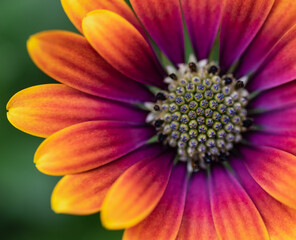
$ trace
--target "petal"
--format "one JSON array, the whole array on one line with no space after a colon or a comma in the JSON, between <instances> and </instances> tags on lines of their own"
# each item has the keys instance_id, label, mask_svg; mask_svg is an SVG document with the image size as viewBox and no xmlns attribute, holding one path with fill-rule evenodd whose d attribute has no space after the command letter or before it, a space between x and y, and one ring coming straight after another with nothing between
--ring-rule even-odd
<instances>
[{"instance_id":1,"label":"petal","mask_svg":"<svg viewBox=\"0 0 296 240\"><path fill-rule=\"evenodd\" d=\"M226 4L224 10L222 18L220 40L220 65L223 72L227 72L230 67L235 63L246 49L257 33L260 29L268 15L275 0L262 0L258 1L250 0L226 0Z\"/></svg>"},{"instance_id":2,"label":"petal","mask_svg":"<svg viewBox=\"0 0 296 240\"><path fill-rule=\"evenodd\" d=\"M269 239L269 237L263 221L258 211L249 197L237 181L226 169L217 166L213 170L209 179L209 183L211 206L215 226L220 239L226 240L249 239L261 239L259 240Z\"/></svg>"},{"instance_id":3,"label":"petal","mask_svg":"<svg viewBox=\"0 0 296 240\"><path fill-rule=\"evenodd\" d=\"M296 137L294 136L289 136L275 133L265 132L258 132L258 131L248 135L247 139L253 144L258 145L269 146L290 153L294 155L296 155Z\"/></svg>"},{"instance_id":4,"label":"petal","mask_svg":"<svg viewBox=\"0 0 296 240\"><path fill-rule=\"evenodd\" d=\"M284 35L272 50L254 74L248 87L251 90L263 90L271 88L295 80L296 76L296 56L295 51L291 51L291 49L295 49L296 45L296 26L295 26Z\"/></svg>"},{"instance_id":5,"label":"petal","mask_svg":"<svg viewBox=\"0 0 296 240\"><path fill-rule=\"evenodd\" d=\"M61 0L64 9L67 15L72 22L81 33L82 31L82 21L85 16L90 12L95 10L102 9L108 10L117 13L128 21L136 28L141 32L144 33L144 31L136 17L125 1L119 0L86 0L88 1L82 0Z\"/></svg>"},{"instance_id":6,"label":"petal","mask_svg":"<svg viewBox=\"0 0 296 240\"><path fill-rule=\"evenodd\" d=\"M151 213L158 203L164 192L168 183L171 172L174 156L174 152L166 152L156 157L149 157L139 162L127 170L113 185L107 194L102 206L101 219L104 226L109 229L116 229L127 228L135 225L141 221Z\"/></svg>"},{"instance_id":7,"label":"petal","mask_svg":"<svg viewBox=\"0 0 296 240\"><path fill-rule=\"evenodd\" d=\"M154 0L130 0L132 6L140 20L151 36L156 43L160 48L168 57L175 65L185 62L185 57L184 40L183 29L182 14L179 0L162 1Z\"/></svg>"},{"instance_id":8,"label":"petal","mask_svg":"<svg viewBox=\"0 0 296 240\"><path fill-rule=\"evenodd\" d=\"M37 66L48 75L60 82L77 89L93 95L127 102L135 102L151 100L151 95L146 88L140 84L126 77L118 72L101 57L95 51L89 44L85 38L77 34L64 31L47 31L31 36L27 43L28 50L31 57Z\"/></svg>"},{"instance_id":9,"label":"petal","mask_svg":"<svg viewBox=\"0 0 296 240\"><path fill-rule=\"evenodd\" d=\"M264 111L268 111L286 107L290 105L291 105L295 104L296 100L295 91L296 93L296 81L293 81L286 84L281 85L277 87L264 91L250 103L250 107L252 108L256 108L260 109Z\"/></svg>"},{"instance_id":10,"label":"petal","mask_svg":"<svg viewBox=\"0 0 296 240\"><path fill-rule=\"evenodd\" d=\"M111 186L122 173L134 164L148 156L152 157L158 155L163 149L155 145L147 145L142 147L115 161L93 170L86 172L73 175L68 175L62 178L56 186L52 194L51 202L53 210L57 213L77 214L81 215L90 214L100 211L103 200Z\"/></svg>"},{"instance_id":11,"label":"petal","mask_svg":"<svg viewBox=\"0 0 296 240\"><path fill-rule=\"evenodd\" d=\"M249 148L245 147L241 148L244 158L244 160L250 173L257 183L267 192L276 199L290 207L295 209L296 203L296 187L295 183L296 169L296 157L289 153L270 147L257 147Z\"/></svg>"},{"instance_id":12,"label":"petal","mask_svg":"<svg viewBox=\"0 0 296 240\"><path fill-rule=\"evenodd\" d=\"M276 0L270 13L264 24L253 41L248 48L240 60L240 64L236 70L237 77L243 76L256 69L265 58L273 47L288 30L296 23L295 19L296 11L296 1L288 1Z\"/></svg>"},{"instance_id":13,"label":"petal","mask_svg":"<svg viewBox=\"0 0 296 240\"><path fill-rule=\"evenodd\" d=\"M186 199L186 202L182 222L178 235L177 240L198 240L196 239L205 240L218 240L218 237L215 228L213 220L212 215L210 204L209 194L207 186L207 178L205 172L198 172L200 173L194 174L191 180Z\"/></svg>"},{"instance_id":14,"label":"petal","mask_svg":"<svg viewBox=\"0 0 296 240\"><path fill-rule=\"evenodd\" d=\"M139 240L137 239L146 240L156 239L161 240L175 240L180 226L184 209L186 193L187 185L187 173L186 166L180 164L174 168L169 182L166 190L164 194L159 203L152 213L143 221L137 225L133 227L126 230L123 237L123 240Z\"/></svg>"},{"instance_id":15,"label":"petal","mask_svg":"<svg viewBox=\"0 0 296 240\"><path fill-rule=\"evenodd\" d=\"M83 30L86 37L91 44L97 51L102 56L116 69L127 76L137 81L147 84L159 86L164 86L163 80L163 76L159 68L159 66L153 52L149 45L143 37L128 21L116 14L105 10L98 10L90 13L83 21Z\"/></svg>"},{"instance_id":16,"label":"petal","mask_svg":"<svg viewBox=\"0 0 296 240\"><path fill-rule=\"evenodd\" d=\"M224 2L226 0L219 0L221 1L213 0L202 1L190 0L181 0L182 7L186 24L193 47L196 55L199 60L207 59L209 56L217 35L221 19Z\"/></svg>"},{"instance_id":17,"label":"petal","mask_svg":"<svg viewBox=\"0 0 296 240\"><path fill-rule=\"evenodd\" d=\"M296 210L288 207L279 202L273 198L260 187L249 174L246 168L240 159L232 159L231 163L232 167L235 171L238 178L240 182L256 206L259 211L261 216L264 221L269 234L271 240L277 240L281 239L288 240L292 240L296 239Z\"/></svg>"},{"instance_id":18,"label":"petal","mask_svg":"<svg viewBox=\"0 0 296 240\"><path fill-rule=\"evenodd\" d=\"M274 132L278 131L282 129L291 129L291 130L296 128L296 106L292 106L294 107L289 107L266 113L256 116L255 120L254 120L256 124L261 126L264 130L268 130L269 131Z\"/></svg>"},{"instance_id":19,"label":"petal","mask_svg":"<svg viewBox=\"0 0 296 240\"><path fill-rule=\"evenodd\" d=\"M147 140L153 136L154 129L138 125L128 123L107 121L93 121L78 124L64 129L52 135L43 142L36 151L34 159L37 168L43 173L53 175L63 175L77 173L98 167L115 160L136 149L144 144Z\"/></svg>"},{"instance_id":20,"label":"petal","mask_svg":"<svg viewBox=\"0 0 296 240\"><path fill-rule=\"evenodd\" d=\"M8 114L7 115L10 122L17 128L27 133L42 137L46 137L62 129L75 124L88 121L97 120L111 120L137 122L144 122L146 113L128 105L92 96L81 92L61 84L47 84L28 88L19 92L12 97L7 105Z\"/></svg>"},{"instance_id":21,"label":"petal","mask_svg":"<svg viewBox=\"0 0 296 240\"><path fill-rule=\"evenodd\" d=\"M282 129L270 128L266 128L268 129L264 129L263 128L262 133L272 134L281 136L294 137L296 136L296 131L295 127L294 129Z\"/></svg>"}]
</instances>

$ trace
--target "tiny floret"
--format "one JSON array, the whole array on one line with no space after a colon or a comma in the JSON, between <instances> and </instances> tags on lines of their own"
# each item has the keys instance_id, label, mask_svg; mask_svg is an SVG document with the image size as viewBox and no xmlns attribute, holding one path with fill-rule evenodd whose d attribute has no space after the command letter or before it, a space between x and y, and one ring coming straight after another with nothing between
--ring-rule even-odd
<instances>
[{"instance_id":1,"label":"tiny floret","mask_svg":"<svg viewBox=\"0 0 296 240\"><path fill-rule=\"evenodd\" d=\"M231 75L219 76L219 67L212 63L202 66L198 63L190 62L184 70L184 66L175 73L168 75L174 80L169 83L168 90L160 92L156 94L156 102L154 106L155 113L153 123L157 131L159 141L174 148L177 148L178 157L189 162L194 170L202 169L215 162L222 162L226 160L235 143L240 142L242 138L241 134L252 126L252 121L247 116L245 107L248 102L248 93L242 81L238 81Z\"/></svg>"}]
</instances>

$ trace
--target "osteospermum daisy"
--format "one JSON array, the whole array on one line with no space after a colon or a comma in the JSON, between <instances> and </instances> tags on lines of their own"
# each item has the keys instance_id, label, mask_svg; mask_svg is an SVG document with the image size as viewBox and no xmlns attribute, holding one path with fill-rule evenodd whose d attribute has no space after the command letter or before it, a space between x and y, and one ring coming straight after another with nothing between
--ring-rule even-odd
<instances>
[{"instance_id":1,"label":"osteospermum daisy","mask_svg":"<svg viewBox=\"0 0 296 240\"><path fill-rule=\"evenodd\" d=\"M33 135L46 138L37 150L34 160L38 169L45 174L63 176L52 193L52 207L55 212L81 215L101 212L102 224L109 229L125 229L123 239L168 239L279 240L296 239L296 138L296 93L296 2L289 0L168 0L130 0L134 12L122 0L62 0L62 4L69 18L82 34L63 31L46 31L32 36L28 41L28 53L39 68L62 84L49 84L32 87L19 92L7 103L8 119L16 128ZM184 28L185 25L193 47L190 59L185 59ZM215 61L210 56L216 38L219 43L219 60ZM170 60L166 69L161 64L164 54ZM163 53L159 56L154 49L155 43Z\"/></svg>"}]
</instances>

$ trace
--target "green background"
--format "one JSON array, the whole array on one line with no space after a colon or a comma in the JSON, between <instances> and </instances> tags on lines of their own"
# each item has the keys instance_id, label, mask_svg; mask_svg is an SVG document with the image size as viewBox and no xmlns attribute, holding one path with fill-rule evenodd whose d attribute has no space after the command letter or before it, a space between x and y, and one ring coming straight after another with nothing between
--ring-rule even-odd
<instances>
[{"instance_id":1,"label":"green background","mask_svg":"<svg viewBox=\"0 0 296 240\"><path fill-rule=\"evenodd\" d=\"M59 178L45 175L37 171L33 163L33 156L35 151L42 139L31 136L21 132L10 125L6 118L6 104L11 96L20 90L35 85L54 82L34 66L27 53L26 42L29 36L40 31L54 29L60 29L76 31L64 13L59 0L0 0L0 105L0 132L1 136L0 143L0 225L1 240L30 240L69 239L76 240L121 239L122 232L104 230L100 224L100 219L98 214L90 216L72 216L55 214L50 207L50 198L52 190Z\"/></svg>"}]
</instances>

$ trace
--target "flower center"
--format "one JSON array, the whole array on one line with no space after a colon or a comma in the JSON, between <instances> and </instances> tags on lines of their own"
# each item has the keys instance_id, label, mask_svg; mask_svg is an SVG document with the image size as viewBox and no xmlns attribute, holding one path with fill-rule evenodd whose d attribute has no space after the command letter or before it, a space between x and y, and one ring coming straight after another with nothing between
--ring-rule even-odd
<instances>
[{"instance_id":1,"label":"flower center","mask_svg":"<svg viewBox=\"0 0 296 240\"><path fill-rule=\"evenodd\" d=\"M252 124L251 120L247 118L247 113L246 106L248 102L248 92L244 87L243 81L237 80L230 74L219 76L219 67L214 64L207 64L204 62L192 63L180 65L179 69L164 80L169 84L167 91L162 91L156 94L156 100L150 117L150 121L156 128L159 141L177 149L179 160L189 162L194 171L202 168L206 168L208 164L226 160L230 150L232 150L234 145L242 140L242 132L246 131Z\"/></svg>"}]
</instances>

